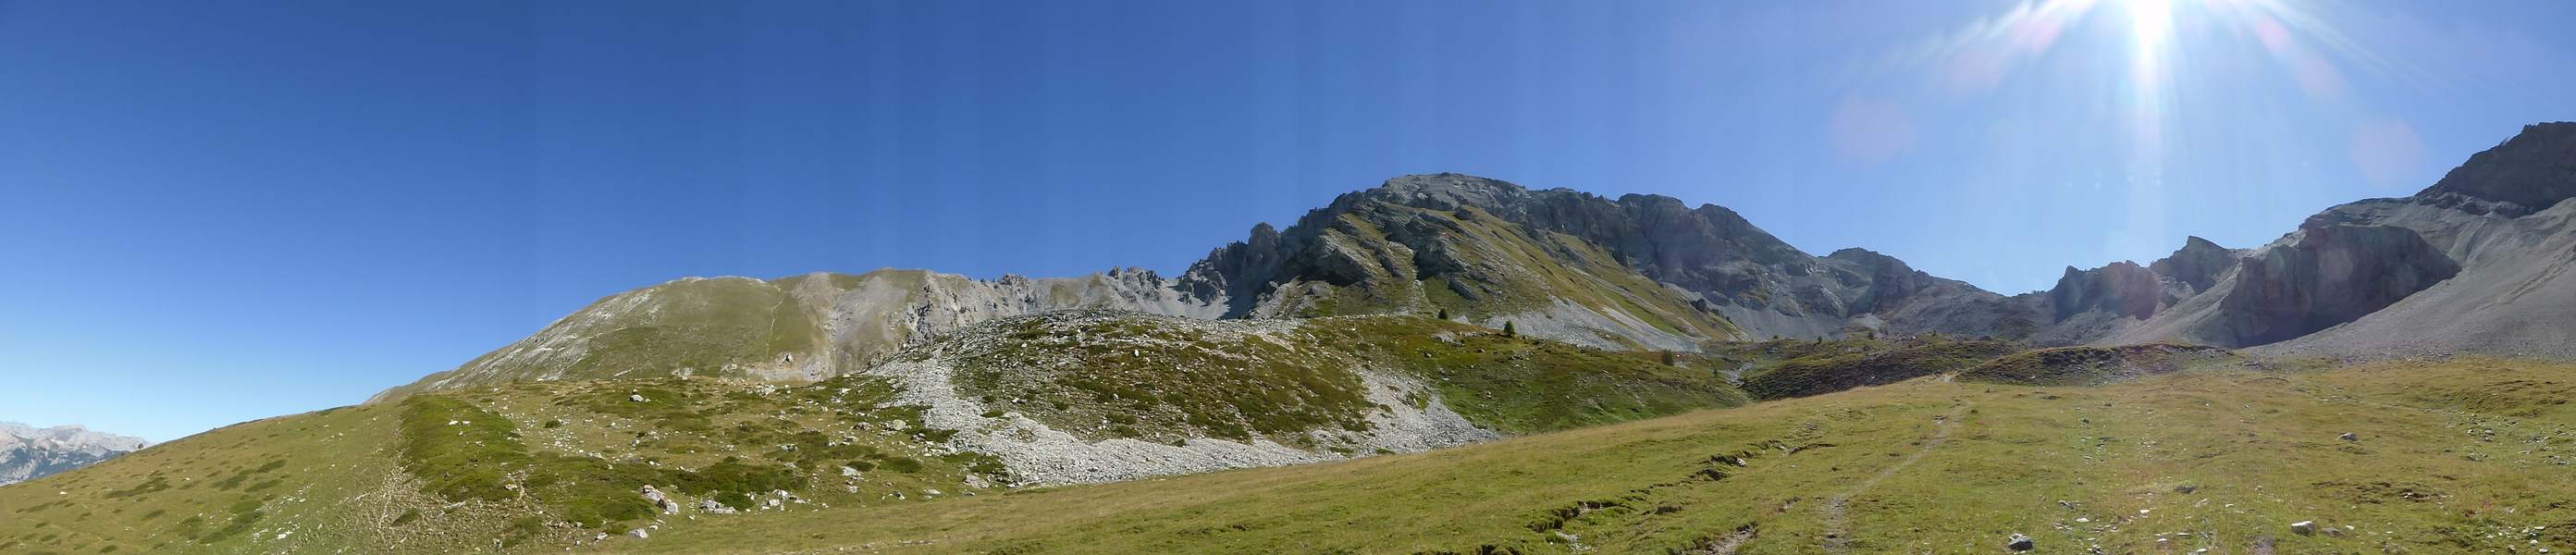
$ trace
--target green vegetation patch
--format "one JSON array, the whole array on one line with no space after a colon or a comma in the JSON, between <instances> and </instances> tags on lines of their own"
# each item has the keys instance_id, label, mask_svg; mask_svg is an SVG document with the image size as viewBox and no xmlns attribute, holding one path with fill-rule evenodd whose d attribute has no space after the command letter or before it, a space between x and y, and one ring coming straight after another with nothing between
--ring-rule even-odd
<instances>
[{"instance_id":1,"label":"green vegetation patch","mask_svg":"<svg viewBox=\"0 0 2576 555\"><path fill-rule=\"evenodd\" d=\"M405 469L426 483L426 490L452 501L508 499L514 495L506 486L509 474L527 468L532 460L510 421L502 416L448 396L420 395L403 400L401 460Z\"/></svg>"},{"instance_id":2,"label":"green vegetation patch","mask_svg":"<svg viewBox=\"0 0 2576 555\"><path fill-rule=\"evenodd\" d=\"M1853 341L1841 348L1824 348L1794 349L1799 355L1757 372L1750 372L1742 379L1741 387L1747 393L1761 399L1777 399L1815 395L1865 386L1884 385L1918 377L1956 371L2021 350L2018 345L2005 341L1955 338L1935 334L1899 341Z\"/></svg>"},{"instance_id":3,"label":"green vegetation patch","mask_svg":"<svg viewBox=\"0 0 2576 555\"><path fill-rule=\"evenodd\" d=\"M529 452L507 418L458 399L437 395L417 395L404 400L404 467L427 483L427 490L451 501L512 499L522 490L542 504L554 520L595 527L605 531L623 531L629 523L653 518L655 508L638 493L643 485L672 485L687 493L713 499L732 507L749 507L751 493L804 489L808 479L787 466L747 463L732 457L693 471L639 462L614 462L595 457ZM658 404L675 407L684 396L674 390L648 388L605 388L598 392L649 390L664 396ZM633 405L656 404L628 400ZM668 415L661 411L643 415Z\"/></svg>"},{"instance_id":4,"label":"green vegetation patch","mask_svg":"<svg viewBox=\"0 0 2576 555\"><path fill-rule=\"evenodd\" d=\"M1093 435L1175 439L1195 432L1242 441L1261 435L1287 443L1305 443L1304 431L1319 429L1366 430L1365 412L1377 408L1366 400L1360 381L1347 362L1251 334L1213 333L1152 316L1098 317L1094 312L1034 317L1006 324L994 347L962 356L957 363L961 389L1060 428Z\"/></svg>"},{"instance_id":5,"label":"green vegetation patch","mask_svg":"<svg viewBox=\"0 0 2576 555\"><path fill-rule=\"evenodd\" d=\"M1552 341L1512 337L1484 328L1413 316L1372 316L1315 320L1303 327L1323 342L1410 372L1436 385L1448 407L1481 426L1516 434L1549 431L1630 421L1705 408L1739 406L1748 402L1747 396L1708 370L1664 365L1655 357L1593 349Z\"/></svg>"},{"instance_id":6,"label":"green vegetation patch","mask_svg":"<svg viewBox=\"0 0 2576 555\"><path fill-rule=\"evenodd\" d=\"M2200 366L2218 366L2238 361L2233 353L2221 348L2160 343L2106 347L2082 346L2041 349L2007 355L1960 372L1959 378L1975 381L2032 385L2098 385L2130 380L2149 375L2169 373Z\"/></svg>"}]
</instances>

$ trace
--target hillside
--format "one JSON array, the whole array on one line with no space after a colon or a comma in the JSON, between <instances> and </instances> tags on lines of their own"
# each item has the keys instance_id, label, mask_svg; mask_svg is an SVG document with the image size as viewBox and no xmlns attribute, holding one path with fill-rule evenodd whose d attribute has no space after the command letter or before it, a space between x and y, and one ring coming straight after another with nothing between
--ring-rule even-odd
<instances>
[{"instance_id":1,"label":"hillside","mask_svg":"<svg viewBox=\"0 0 2576 555\"><path fill-rule=\"evenodd\" d=\"M725 521L765 512L812 514L836 508L921 505L948 498L990 496L1018 488L1376 456L1742 404L1746 399L1716 375L1625 353L1602 351L1422 318L1382 316L1289 320L1212 321L1113 311L1073 311L989 321L903 351L870 372L787 386L745 377L675 375L604 380L533 381L415 393L395 400L235 425L1 492L0 551L232 552L561 550L640 530L649 538L698 521Z\"/></svg>"},{"instance_id":2,"label":"hillside","mask_svg":"<svg viewBox=\"0 0 2576 555\"><path fill-rule=\"evenodd\" d=\"M1814 553L2001 552L2010 534L2029 534L2040 552L2177 553L2195 552L2562 552L2576 546L2576 484L2561 479L2576 463L2576 367L2483 359L2438 363L2392 363L2323 371L2188 371L2098 387L2044 387L1921 380L1821 396L1493 442L1422 454L956 499L895 508L757 515L718 525L685 522L650 540L613 543L608 551L709 553L874 551L1041 553L1226 552Z\"/></svg>"}]
</instances>

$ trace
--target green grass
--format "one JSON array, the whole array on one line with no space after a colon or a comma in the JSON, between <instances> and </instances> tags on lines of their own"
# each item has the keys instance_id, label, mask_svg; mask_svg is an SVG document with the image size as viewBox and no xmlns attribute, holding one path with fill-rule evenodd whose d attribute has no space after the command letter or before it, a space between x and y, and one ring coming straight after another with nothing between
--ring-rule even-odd
<instances>
[{"instance_id":1,"label":"green grass","mask_svg":"<svg viewBox=\"0 0 2576 555\"><path fill-rule=\"evenodd\" d=\"M996 410L1019 411L1059 429L1086 431L1096 438L1124 436L1163 441L1201 435L1247 441L1257 435L1291 443L1307 442L1304 431L1316 429L1366 430L1365 414L1373 408L1347 360L1318 353L1314 345L1292 345L1255 335L1203 330L1171 320L1138 316L1105 318L1058 315L1012 321L1000 346L956 357L958 387L967 395L996 399ZM1117 420L1123 428L1097 432L1099 422Z\"/></svg>"},{"instance_id":2,"label":"green grass","mask_svg":"<svg viewBox=\"0 0 2576 555\"><path fill-rule=\"evenodd\" d=\"M1966 380L2031 385L2096 385L2129 380L2148 375L2168 373L2196 367L2233 365L2241 361L2225 349L2159 343L2108 347L2080 346L2032 350L2001 357L1961 371L1959 377Z\"/></svg>"},{"instance_id":3,"label":"green grass","mask_svg":"<svg viewBox=\"0 0 2576 555\"><path fill-rule=\"evenodd\" d=\"M1533 433L1636 420L1704 408L1743 405L1747 400L1741 392L1705 370L1668 366L1640 353L1605 351L1538 339L1506 337L1495 330L1419 317L1375 316L1314 320L1304 327L1322 342L1357 353L1378 364L1404 369L1436 386L1448 407L1481 426L1512 434Z\"/></svg>"},{"instance_id":4,"label":"green grass","mask_svg":"<svg viewBox=\"0 0 2576 555\"><path fill-rule=\"evenodd\" d=\"M517 344L483 355L452 371L439 373L386 392L387 400L436 389L459 389L492 386L510 382L568 379L658 378L687 373L700 376L740 376L744 367L774 363L785 355L810 356L824 339L813 308L800 303L785 289L806 279L802 276L773 283L737 278L679 280L604 298L531 337L571 337L577 348L554 346L542 351L519 352L517 358L502 356L530 344Z\"/></svg>"},{"instance_id":5,"label":"green grass","mask_svg":"<svg viewBox=\"0 0 2576 555\"><path fill-rule=\"evenodd\" d=\"M2576 549L2576 459L2576 415L2550 397L2576 382L2576 367L2495 360L2380 365L2320 372L2183 371L2100 387L2043 387L1916 380L1888 386L1527 437L1440 451L1298 467L1254 469L1142 482L1050 489L894 508L753 517L719 525L684 524L621 550L694 553L816 551L905 544L910 551L985 553L1481 552L1567 553L1575 548L1554 535L1564 531L1593 553L1685 552L1749 530L1737 554L1820 553L1828 541L1843 541L1851 553L1989 553L2013 532L2037 537L2041 552L2081 552L2096 544L2109 553L2255 552L2264 543L2279 553L2456 553ZM2304 520L2351 531L2339 537L2292 535L2287 524Z\"/></svg>"},{"instance_id":6,"label":"green grass","mask_svg":"<svg viewBox=\"0 0 2576 555\"><path fill-rule=\"evenodd\" d=\"M269 419L227 427L0 492L0 543L19 542L1 552L92 552L112 546L119 552L466 552L502 544L553 551L596 532L620 533L664 518L638 493L641 485L653 484L688 504L707 498L748 509L780 489L816 502L783 511L919 502L925 489L959 490L970 472L1002 477L996 461L980 456L942 456L923 437L946 431L921 428L918 407L884 407L894 391L883 379L844 377L802 386L770 386L702 379L543 383L409 396L399 403L361 406ZM807 456L763 457L784 444L820 456L872 457L909 470L846 480L837 468L846 462L872 471L880 461L836 461ZM889 429L903 421L906 433L855 433L858 425Z\"/></svg>"},{"instance_id":7,"label":"green grass","mask_svg":"<svg viewBox=\"0 0 2576 555\"><path fill-rule=\"evenodd\" d=\"M2020 350L2016 344L2003 341L1966 339L1932 335L1897 341L1860 339L1792 345L1782 351L1798 354L1774 365L1745 374L1740 385L1745 392L1761 399L1777 399L1815 395L1865 386L1884 385L1923 376L1961 370ZM1825 343L1841 343L1833 348Z\"/></svg>"},{"instance_id":8,"label":"green grass","mask_svg":"<svg viewBox=\"0 0 2576 555\"><path fill-rule=\"evenodd\" d=\"M1338 277L1308 284L1321 291L1282 290L1297 297L1288 302L1304 317L1450 312L1473 319L1548 310L1560 300L1607 314L1628 314L1655 330L1717 340L1736 337L1741 332L1719 315L1695 308L1687 299L1629 267L1606 248L1560 232L1529 229L1470 206L1452 212L1373 201L1329 221L1320 238L1372 258L1350 266L1363 275Z\"/></svg>"}]
</instances>

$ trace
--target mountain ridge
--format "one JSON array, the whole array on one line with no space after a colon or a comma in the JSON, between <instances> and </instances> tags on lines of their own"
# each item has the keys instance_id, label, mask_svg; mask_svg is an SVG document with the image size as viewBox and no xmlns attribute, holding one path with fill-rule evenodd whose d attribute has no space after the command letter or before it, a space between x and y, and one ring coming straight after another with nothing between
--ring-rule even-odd
<instances>
[{"instance_id":1,"label":"mountain ridge","mask_svg":"<svg viewBox=\"0 0 2576 555\"><path fill-rule=\"evenodd\" d=\"M94 431L78 424L40 428L13 422L0 422L0 486L32 480L94 464L149 447L152 443L144 439Z\"/></svg>"},{"instance_id":2,"label":"mountain ridge","mask_svg":"<svg viewBox=\"0 0 2576 555\"><path fill-rule=\"evenodd\" d=\"M1242 239L1214 248L1175 278L1131 268L1076 277L979 280L924 270L676 281L604 298L527 339L444 373L377 395L381 401L421 389L572 377L617 359L619 341L653 343L653 335L674 332L671 343L703 342L677 353L645 348L642 367L600 371L611 375L715 372L777 380L809 380L861 371L889 352L980 321L1060 310L1102 308L1209 319L1286 318L1371 314L1450 314L1455 320L1600 348L1698 352L1714 341L1940 333L2061 345L2181 342L2236 348L2287 342L2353 322L2456 276L2524 263L2556 228L2549 208L2576 192L2576 123L2539 123L2471 158L2414 197L2359 200L2326 209L2272 243L2234 250L2193 235L2168 256L2145 263L2119 261L2085 270L2069 266L2050 289L2006 296L1915 269L1900 259L1855 246L1816 256L1780 240L1732 209L1653 194L1600 195L1563 188L1534 189L1497 179L1452 173L1406 175L1336 197L1284 227L1256 223ZM770 307L767 316L738 310L716 316L721 325L666 322L638 314L689 313L709 301L691 298L688 289ZM2544 289L2555 269L2499 270ZM2329 310L2301 297L2316 290L2347 297ZM2300 351L2352 357L2359 349L2311 346ZM2404 274L2384 281L2355 272Z\"/></svg>"}]
</instances>

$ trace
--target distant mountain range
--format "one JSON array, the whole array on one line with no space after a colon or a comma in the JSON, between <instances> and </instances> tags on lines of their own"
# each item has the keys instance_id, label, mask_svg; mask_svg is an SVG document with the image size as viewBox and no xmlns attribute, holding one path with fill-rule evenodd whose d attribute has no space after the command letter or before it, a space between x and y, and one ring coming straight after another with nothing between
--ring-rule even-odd
<instances>
[{"instance_id":1,"label":"distant mountain range","mask_svg":"<svg viewBox=\"0 0 2576 555\"><path fill-rule=\"evenodd\" d=\"M17 483L90 465L141 449L149 445L147 441L137 438L97 432L75 425L39 429L18 423L0 422L0 485Z\"/></svg>"}]
</instances>

